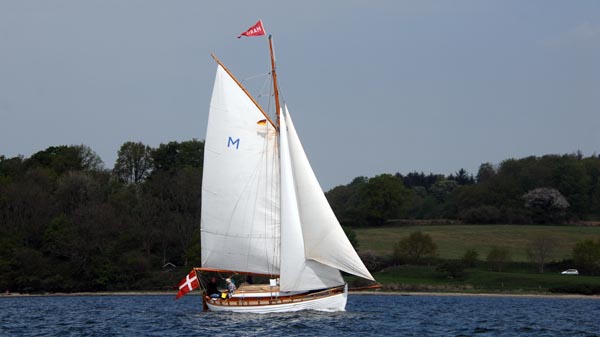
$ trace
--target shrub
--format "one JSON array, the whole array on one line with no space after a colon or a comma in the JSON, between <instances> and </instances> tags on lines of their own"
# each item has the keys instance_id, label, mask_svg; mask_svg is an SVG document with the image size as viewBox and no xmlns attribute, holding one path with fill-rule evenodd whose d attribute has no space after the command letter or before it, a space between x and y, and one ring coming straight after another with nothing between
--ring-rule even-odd
<instances>
[{"instance_id":1,"label":"shrub","mask_svg":"<svg viewBox=\"0 0 600 337\"><path fill-rule=\"evenodd\" d=\"M525 209L513 208L505 208L504 211L503 221L508 224L528 224L532 223L531 212Z\"/></svg>"},{"instance_id":2,"label":"shrub","mask_svg":"<svg viewBox=\"0 0 600 337\"><path fill-rule=\"evenodd\" d=\"M440 272L445 274L447 278L454 279L465 278L466 274L464 270L464 265L459 261L446 261L436 267L436 271Z\"/></svg>"},{"instance_id":3,"label":"shrub","mask_svg":"<svg viewBox=\"0 0 600 337\"><path fill-rule=\"evenodd\" d=\"M357 249L358 251L359 244L358 240L356 236L356 233L352 228L348 227L342 227L346 236L356 251Z\"/></svg>"},{"instance_id":4,"label":"shrub","mask_svg":"<svg viewBox=\"0 0 600 337\"><path fill-rule=\"evenodd\" d=\"M470 208L462 212L460 216L462 220L466 223L475 224L494 224L500 222L501 218L501 212L497 208L493 206L482 206L474 208Z\"/></svg>"},{"instance_id":5,"label":"shrub","mask_svg":"<svg viewBox=\"0 0 600 337\"><path fill-rule=\"evenodd\" d=\"M390 264L384 257L377 255L371 251L367 251L359 254L361 259L367 268L371 272L376 272L382 270Z\"/></svg>"},{"instance_id":6,"label":"shrub","mask_svg":"<svg viewBox=\"0 0 600 337\"><path fill-rule=\"evenodd\" d=\"M596 295L600 294L600 285L584 284L575 284L573 285L566 285L555 287L550 288L549 291L553 293L568 293L575 294L592 295Z\"/></svg>"},{"instance_id":7,"label":"shrub","mask_svg":"<svg viewBox=\"0 0 600 337\"><path fill-rule=\"evenodd\" d=\"M494 246L490 251L487 256L487 261L491 263L496 271L501 272L503 268L506 263L511 261L511 257L508 248L502 247Z\"/></svg>"},{"instance_id":8,"label":"shrub","mask_svg":"<svg viewBox=\"0 0 600 337\"><path fill-rule=\"evenodd\" d=\"M600 240L596 241L590 240L586 240L577 243L573 249L573 260L576 267L586 274L592 275L596 275L600 274Z\"/></svg>"},{"instance_id":9,"label":"shrub","mask_svg":"<svg viewBox=\"0 0 600 337\"><path fill-rule=\"evenodd\" d=\"M463 265L466 267L474 267L476 263L478 260L478 252L474 249L467 249L464 254L461 260Z\"/></svg>"},{"instance_id":10,"label":"shrub","mask_svg":"<svg viewBox=\"0 0 600 337\"><path fill-rule=\"evenodd\" d=\"M425 257L434 257L437 247L429 234L425 234L419 231L411 233L407 238L405 238L399 241L394 250L394 260L401 263L405 262L417 264Z\"/></svg>"}]
</instances>

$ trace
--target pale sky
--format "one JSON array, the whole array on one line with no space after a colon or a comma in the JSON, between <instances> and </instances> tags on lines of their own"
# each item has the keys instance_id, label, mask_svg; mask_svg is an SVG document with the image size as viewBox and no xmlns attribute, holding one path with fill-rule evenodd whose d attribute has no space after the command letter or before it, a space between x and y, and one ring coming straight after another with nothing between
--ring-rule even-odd
<instances>
[{"instance_id":1,"label":"pale sky","mask_svg":"<svg viewBox=\"0 0 600 337\"><path fill-rule=\"evenodd\" d=\"M280 84L304 147L324 190L349 182L355 177L389 173L419 171L449 174L464 168L475 175L480 164L533 155L572 153L580 149L586 156L600 153L600 1L396 1L190 1L127 0L99 1L0 0L0 155L29 155L55 145L86 144L99 154L108 169L113 167L119 147L126 141L139 141L154 147L166 142L205 138L209 102L216 68L209 52L214 52L240 80L269 71L268 45L265 37L235 39L237 35L260 19L274 37Z\"/></svg>"}]
</instances>

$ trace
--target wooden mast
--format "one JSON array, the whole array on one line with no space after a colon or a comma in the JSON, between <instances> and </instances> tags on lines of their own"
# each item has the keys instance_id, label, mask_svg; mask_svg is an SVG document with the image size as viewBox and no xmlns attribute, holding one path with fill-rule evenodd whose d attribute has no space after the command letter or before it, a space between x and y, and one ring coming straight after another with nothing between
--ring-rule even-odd
<instances>
[{"instance_id":1,"label":"wooden mast","mask_svg":"<svg viewBox=\"0 0 600 337\"><path fill-rule=\"evenodd\" d=\"M277 129L279 129L280 123L280 111L279 92L278 90L277 79L275 61L274 51L273 50L272 37L270 34L268 38L269 41L269 45L271 61L272 71L273 86L274 90L274 96L276 112L277 120L276 118Z\"/></svg>"}]
</instances>

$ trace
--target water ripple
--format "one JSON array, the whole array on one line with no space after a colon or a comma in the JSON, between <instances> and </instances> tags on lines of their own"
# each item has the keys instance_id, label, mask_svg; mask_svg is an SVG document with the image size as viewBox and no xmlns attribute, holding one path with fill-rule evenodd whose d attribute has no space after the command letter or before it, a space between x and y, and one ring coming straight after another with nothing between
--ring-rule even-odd
<instances>
[{"instance_id":1,"label":"water ripple","mask_svg":"<svg viewBox=\"0 0 600 337\"><path fill-rule=\"evenodd\" d=\"M600 301L591 299L523 298L503 297L417 296L398 296L350 295L346 312L331 313L310 311L293 313L263 315L201 312L201 304L198 296L189 296L175 302L172 296L85 296L0 298L0 336L265 336L382 336L600 336L600 320L596 317L600 311Z\"/></svg>"}]
</instances>

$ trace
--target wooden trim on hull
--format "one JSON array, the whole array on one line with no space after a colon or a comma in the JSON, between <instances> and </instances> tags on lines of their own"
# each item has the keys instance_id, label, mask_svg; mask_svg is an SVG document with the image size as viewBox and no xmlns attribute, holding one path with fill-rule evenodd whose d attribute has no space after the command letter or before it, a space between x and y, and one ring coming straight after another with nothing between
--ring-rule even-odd
<instances>
[{"instance_id":1,"label":"wooden trim on hull","mask_svg":"<svg viewBox=\"0 0 600 337\"><path fill-rule=\"evenodd\" d=\"M205 296L204 300L210 311L223 311L240 312L259 313L282 312L305 310L344 311L347 298L347 285L327 289L322 291L311 293L304 293L290 296L270 297L234 297L226 299L215 299Z\"/></svg>"}]
</instances>

